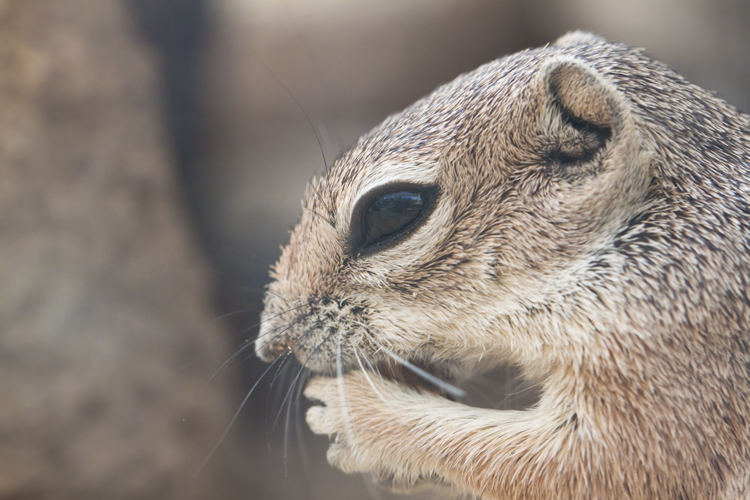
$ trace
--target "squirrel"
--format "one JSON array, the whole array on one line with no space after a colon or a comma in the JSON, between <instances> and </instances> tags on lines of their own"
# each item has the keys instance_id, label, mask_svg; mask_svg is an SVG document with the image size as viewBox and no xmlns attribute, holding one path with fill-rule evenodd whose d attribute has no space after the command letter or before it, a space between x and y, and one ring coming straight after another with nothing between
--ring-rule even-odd
<instances>
[{"instance_id":1,"label":"squirrel","mask_svg":"<svg viewBox=\"0 0 750 500\"><path fill-rule=\"evenodd\" d=\"M306 420L315 433L331 436L328 462L346 472L365 472L405 488L426 480L448 484L460 492L485 499L750 499L750 117L636 49L583 32L572 32L550 45L500 58L441 87L365 135L307 188L303 213L272 272L255 352L267 362L293 355L315 374L304 391L313 402ZM537 405L518 411L473 408L450 397L451 384L503 364L512 365L541 387ZM430 382L422 384L397 375L398 367Z\"/></svg>"}]
</instances>

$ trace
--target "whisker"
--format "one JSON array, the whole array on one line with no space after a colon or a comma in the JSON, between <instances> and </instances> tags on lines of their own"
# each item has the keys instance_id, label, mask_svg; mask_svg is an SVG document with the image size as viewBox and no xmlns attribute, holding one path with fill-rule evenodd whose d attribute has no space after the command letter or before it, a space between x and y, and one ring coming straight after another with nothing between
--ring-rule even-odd
<instances>
[{"instance_id":1,"label":"whisker","mask_svg":"<svg viewBox=\"0 0 750 500\"><path fill-rule=\"evenodd\" d=\"M319 217L324 221L335 227L333 220L331 218L327 218L314 210L308 207L303 205L303 209L310 211L313 214Z\"/></svg>"},{"instance_id":2,"label":"whisker","mask_svg":"<svg viewBox=\"0 0 750 500\"><path fill-rule=\"evenodd\" d=\"M279 295L273 292L272 292L266 288L264 291L264 293L267 293L276 297L283 300L283 298Z\"/></svg>"},{"instance_id":3,"label":"whisker","mask_svg":"<svg viewBox=\"0 0 750 500\"><path fill-rule=\"evenodd\" d=\"M209 386L216 376L224 369L235 359L242 353L254 344L250 341L248 341L228 358L225 362L221 364L209 378L205 384L203 388L204 389Z\"/></svg>"},{"instance_id":4,"label":"whisker","mask_svg":"<svg viewBox=\"0 0 750 500\"><path fill-rule=\"evenodd\" d=\"M309 379L309 371L305 374L303 374L303 379L299 385L295 402L296 430L298 438L298 442L304 471L307 472L310 470L309 455L305 444L303 427L302 426L301 408L302 406L301 401L303 393L303 389Z\"/></svg>"},{"instance_id":5,"label":"whisker","mask_svg":"<svg viewBox=\"0 0 750 500\"><path fill-rule=\"evenodd\" d=\"M265 319L261 321L247 329L248 330L254 329L267 322L290 312L298 310L303 307L310 306L312 305L308 303L302 303L298 305L291 307L275 315ZM255 337L258 338L260 337Z\"/></svg>"},{"instance_id":6,"label":"whisker","mask_svg":"<svg viewBox=\"0 0 750 500\"><path fill-rule=\"evenodd\" d=\"M291 398L287 406L285 425L284 429L283 450L283 455L285 458L285 475L286 473L286 457L288 456L289 442L289 434L290 436L289 424L291 417L291 409L294 403ZM304 371L302 366L299 370L298 376ZM294 391L295 387L293 383L291 391ZM303 384L302 383L298 386L301 388ZM296 392L299 394L299 391Z\"/></svg>"},{"instance_id":7,"label":"whisker","mask_svg":"<svg viewBox=\"0 0 750 500\"><path fill-rule=\"evenodd\" d=\"M466 396L466 392L463 390L433 375L408 361L398 356L384 347L384 352L393 359L421 377L440 388L446 392L457 398L462 398Z\"/></svg>"},{"instance_id":8,"label":"whisker","mask_svg":"<svg viewBox=\"0 0 750 500\"><path fill-rule=\"evenodd\" d=\"M262 311L262 309L241 309L232 311L222 314L211 319L207 324L213 324L225 319L242 314L249 313L257 313Z\"/></svg>"},{"instance_id":9,"label":"whisker","mask_svg":"<svg viewBox=\"0 0 750 500\"><path fill-rule=\"evenodd\" d=\"M335 229L335 221L333 217L334 213L328 205L324 201L314 181L311 181L309 184L315 192L318 199L327 211L329 215L328 219L323 218ZM327 176L328 173L326 169L325 175ZM322 144L321 149L322 151Z\"/></svg>"},{"instance_id":10,"label":"whisker","mask_svg":"<svg viewBox=\"0 0 750 500\"><path fill-rule=\"evenodd\" d=\"M324 149L316 128L304 108L288 88L274 73L252 47L249 47L250 51L252 52L259 62L274 79L278 84L292 100L304 116L313 132L319 147L324 163L324 172L327 177L328 175L328 164ZM334 212L331 209L323 200L313 182L310 183L317 194L318 198L329 213L330 217L327 220L331 226L335 228L335 223L332 216Z\"/></svg>"},{"instance_id":11,"label":"whisker","mask_svg":"<svg viewBox=\"0 0 750 500\"><path fill-rule=\"evenodd\" d=\"M454 397L458 398L462 398L466 396L466 392L463 390L433 375L421 368L395 354L395 353L378 342L371 333L367 326L361 323L357 322L357 324L361 325L370 333L369 337L379 348L381 350L395 361L434 385L438 387Z\"/></svg>"},{"instance_id":12,"label":"whisker","mask_svg":"<svg viewBox=\"0 0 750 500\"><path fill-rule=\"evenodd\" d=\"M244 398L230 420L225 429L206 457L201 463L195 473L195 477L204 469L206 465L213 456L218 448L225 439L236 421L241 411L261 381L274 365L280 358L278 358L272 362L261 375Z\"/></svg>"},{"instance_id":13,"label":"whisker","mask_svg":"<svg viewBox=\"0 0 750 500\"><path fill-rule=\"evenodd\" d=\"M286 324L273 329L266 334L262 335L255 336L247 340L247 344L248 343L252 345L257 340L261 338L266 335L273 335L265 341L258 349L262 349L282 335L287 331L294 326L298 324L298 320L294 320Z\"/></svg>"},{"instance_id":14,"label":"whisker","mask_svg":"<svg viewBox=\"0 0 750 500\"><path fill-rule=\"evenodd\" d=\"M213 374L205 384L204 389L210 384L213 379L235 359L246 350L250 347L254 346L254 340L263 337L263 335L259 335L249 339L243 345L223 363ZM296 324L295 322L292 322L274 329L266 333L269 334L276 333L260 347L261 349L266 346Z\"/></svg>"},{"instance_id":15,"label":"whisker","mask_svg":"<svg viewBox=\"0 0 750 500\"><path fill-rule=\"evenodd\" d=\"M527 385L525 383L526 381L520 376L520 382L516 385L520 387L526 385L526 387L512 392L506 393L506 396L510 397L522 395L535 389L540 385L537 383Z\"/></svg>"},{"instance_id":16,"label":"whisker","mask_svg":"<svg viewBox=\"0 0 750 500\"><path fill-rule=\"evenodd\" d=\"M323 321L318 321L311 326L308 331L302 335L291 344L290 344L288 349L284 356L289 357L292 352L292 348L296 346L300 342L304 339L308 337L314 329L318 327ZM284 403L283 401L280 407L272 429L275 427L280 415L283 410ZM276 379L275 376L271 383L271 389ZM294 384L293 384L289 391L293 389ZM273 408L277 407L274 403ZM303 369L305 365L303 363L302 367ZM298 377L294 379L295 383ZM325 342L326 338L321 342ZM285 382L281 386L286 385ZM288 391L287 396L288 398L289 393ZM316 348L313 353L318 349ZM277 376L279 371L277 370ZM270 397L270 391L269 393L269 399ZM270 405L266 406L270 408ZM283 399L286 401L286 398Z\"/></svg>"},{"instance_id":17,"label":"whisker","mask_svg":"<svg viewBox=\"0 0 750 500\"><path fill-rule=\"evenodd\" d=\"M305 372L305 368L310 359L314 356L321 347L328 341L335 331L332 331L316 346L302 365L300 370L294 380L292 384L292 388L287 393L287 395L282 403L282 409L283 411L283 406L288 398L301 375ZM287 466L287 454L286 456L287 449L284 452L284 457L285 473ZM273 428L275 428L281 413L281 409L274 423Z\"/></svg>"},{"instance_id":18,"label":"whisker","mask_svg":"<svg viewBox=\"0 0 750 500\"><path fill-rule=\"evenodd\" d=\"M495 406L498 408L504 408L517 403L523 399L520 396L530 393L539 389L540 385L538 382L532 383L520 376L516 376L507 381L505 385L509 388L515 385L517 389L510 392L506 392L500 402Z\"/></svg>"},{"instance_id":19,"label":"whisker","mask_svg":"<svg viewBox=\"0 0 750 500\"><path fill-rule=\"evenodd\" d=\"M392 409L393 409L387 401L379 390L375 387L374 383L370 377L367 373L367 371L364 367L358 354L359 348L355 346L354 351L355 357L365 377L372 388L381 400L384 403Z\"/></svg>"},{"instance_id":20,"label":"whisker","mask_svg":"<svg viewBox=\"0 0 750 500\"><path fill-rule=\"evenodd\" d=\"M259 334L251 337L246 340L246 344L250 344L259 339L267 335L275 334L259 348L262 348L266 346L275 339L297 323L295 319L289 323L280 326L269 331L264 334ZM256 325L245 330L246 332L268 321L279 317L287 313L301 308L307 306L312 306L308 302L294 307L260 322ZM284 329L280 332L278 330L280 329Z\"/></svg>"},{"instance_id":21,"label":"whisker","mask_svg":"<svg viewBox=\"0 0 750 500\"><path fill-rule=\"evenodd\" d=\"M289 398L298 380L302 374L307 363L310 359L325 342L329 338L331 334L320 343L311 353L305 361L297 375L294 379L291 386L282 402L281 408L278 413L275 419L272 429L275 429L281 414L283 410L284 406Z\"/></svg>"},{"instance_id":22,"label":"whisker","mask_svg":"<svg viewBox=\"0 0 750 500\"><path fill-rule=\"evenodd\" d=\"M384 379L379 367L373 365L370 361L367 356L365 356L363 352L363 357L370 368L372 372L376 373L381 379Z\"/></svg>"},{"instance_id":23,"label":"whisker","mask_svg":"<svg viewBox=\"0 0 750 500\"><path fill-rule=\"evenodd\" d=\"M377 373L382 379L382 374L380 373L380 369L372 365L372 364L368 358L368 357L363 354L362 352L362 356L365 360L369 367L370 367L371 371ZM358 347L357 350L361 351Z\"/></svg>"},{"instance_id":24,"label":"whisker","mask_svg":"<svg viewBox=\"0 0 750 500\"><path fill-rule=\"evenodd\" d=\"M313 66L318 80L317 90L319 94L323 94L325 97L324 101L328 103L327 107L331 107L332 100L330 94L331 86L327 84L320 70L321 66L313 50L311 50L311 45L302 34L304 30L299 24L294 22L294 16L290 15L289 17L295 27L294 32L303 38L301 46L305 48L307 53L308 59L313 62ZM331 142L326 131L325 121L321 121L318 126L322 141L330 145ZM339 152L342 147L341 132L341 128L339 124L336 128L338 143Z\"/></svg>"},{"instance_id":25,"label":"whisker","mask_svg":"<svg viewBox=\"0 0 750 500\"><path fill-rule=\"evenodd\" d=\"M275 315L265 319L249 327L244 329L237 333L233 335L233 338L247 333L267 322L290 312L298 310L304 307L310 307L313 305L309 303L302 303L292 307ZM260 334L251 337L246 340L246 342L251 342L266 335L272 333L276 330L273 330L262 335Z\"/></svg>"},{"instance_id":26,"label":"whisker","mask_svg":"<svg viewBox=\"0 0 750 500\"><path fill-rule=\"evenodd\" d=\"M287 350L283 355L284 359L278 368L270 384L266 404L266 430L268 433L271 429L268 428L268 415L269 411L274 411L278 408L281 408L280 400L282 399L283 389L287 385L292 366L294 366L294 357L291 351ZM281 375L277 389L277 391L274 391L274 386L279 376Z\"/></svg>"},{"instance_id":27,"label":"whisker","mask_svg":"<svg viewBox=\"0 0 750 500\"><path fill-rule=\"evenodd\" d=\"M266 408L279 408L271 430L275 429L287 399L294 386L300 374L299 371L297 375L293 380L293 382L286 395L282 400L281 404L277 405L278 400L275 400L272 407L269 403ZM309 336L311 332L319 323L317 323L312 326L311 330L303 334L290 345L289 348L284 355L293 361L295 358L291 356L292 352L292 348L305 338ZM286 380L289 370L287 370L284 375L284 380L280 387L283 387L287 385ZM290 370L293 365L293 362L287 366ZM272 387L275 380L275 377L271 384ZM269 399L271 394L269 391Z\"/></svg>"},{"instance_id":28,"label":"whisker","mask_svg":"<svg viewBox=\"0 0 750 500\"><path fill-rule=\"evenodd\" d=\"M327 172L327 160L320 140L317 131L312 122L312 121L304 109L296 98L288 88L276 75L268 66L255 50L251 47L248 47L260 63L292 100L304 115L314 134L318 143L324 162L325 168Z\"/></svg>"}]
</instances>

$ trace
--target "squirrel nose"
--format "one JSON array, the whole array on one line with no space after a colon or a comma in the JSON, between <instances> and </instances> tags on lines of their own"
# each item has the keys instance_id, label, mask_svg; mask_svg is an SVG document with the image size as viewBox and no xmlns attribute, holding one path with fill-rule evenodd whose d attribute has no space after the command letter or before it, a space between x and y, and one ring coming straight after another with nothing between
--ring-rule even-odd
<instances>
[{"instance_id":1,"label":"squirrel nose","mask_svg":"<svg viewBox=\"0 0 750 500\"><path fill-rule=\"evenodd\" d=\"M279 332L277 327L274 326L274 322L267 322L261 325L259 334L255 341L255 347L256 355L265 362L271 362L275 360L287 350L291 348L291 340L283 331Z\"/></svg>"}]
</instances>

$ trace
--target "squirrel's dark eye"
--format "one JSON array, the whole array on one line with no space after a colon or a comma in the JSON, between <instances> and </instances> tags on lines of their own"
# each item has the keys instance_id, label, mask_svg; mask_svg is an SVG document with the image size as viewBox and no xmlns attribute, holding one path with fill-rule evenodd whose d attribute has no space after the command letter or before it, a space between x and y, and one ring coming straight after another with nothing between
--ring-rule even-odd
<instances>
[{"instance_id":1,"label":"squirrel's dark eye","mask_svg":"<svg viewBox=\"0 0 750 500\"><path fill-rule=\"evenodd\" d=\"M387 193L376 197L363 214L363 225L364 245L368 245L376 243L396 234L410 227L419 217L423 213L425 206L425 201L422 193L411 191L401 191L403 192Z\"/></svg>"},{"instance_id":2,"label":"squirrel's dark eye","mask_svg":"<svg viewBox=\"0 0 750 500\"><path fill-rule=\"evenodd\" d=\"M433 185L399 182L378 187L360 198L353 209L349 237L350 251L356 256L365 256L388 248L402 241L426 220L433 209L439 194L439 188Z\"/></svg>"},{"instance_id":3,"label":"squirrel's dark eye","mask_svg":"<svg viewBox=\"0 0 750 500\"><path fill-rule=\"evenodd\" d=\"M424 212L426 199L422 193L414 191L401 191L382 194L376 197L367 208L363 214L362 221L363 247L367 247L381 242L409 228Z\"/></svg>"}]
</instances>

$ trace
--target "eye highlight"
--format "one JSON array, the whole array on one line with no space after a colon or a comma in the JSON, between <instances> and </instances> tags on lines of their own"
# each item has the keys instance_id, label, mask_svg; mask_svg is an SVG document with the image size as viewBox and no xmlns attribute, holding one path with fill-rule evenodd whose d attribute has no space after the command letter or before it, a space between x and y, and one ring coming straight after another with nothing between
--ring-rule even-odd
<instances>
[{"instance_id":1,"label":"eye highlight","mask_svg":"<svg viewBox=\"0 0 750 500\"><path fill-rule=\"evenodd\" d=\"M354 211L351 229L353 248L357 253L368 253L396 243L422 220L428 210L434 194L434 189L429 187L409 185L387 187L365 197L357 204L358 208Z\"/></svg>"}]
</instances>

